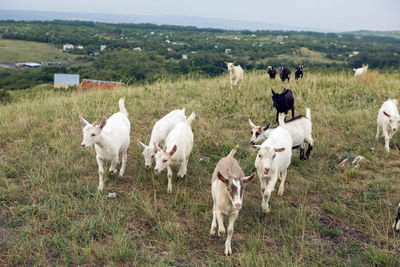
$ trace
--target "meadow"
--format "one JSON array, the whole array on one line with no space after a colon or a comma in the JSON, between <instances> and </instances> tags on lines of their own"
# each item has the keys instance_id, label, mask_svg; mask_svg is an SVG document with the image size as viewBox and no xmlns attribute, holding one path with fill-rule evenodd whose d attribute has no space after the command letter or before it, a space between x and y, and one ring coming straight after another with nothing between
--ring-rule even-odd
<instances>
[{"instance_id":1,"label":"meadow","mask_svg":"<svg viewBox=\"0 0 400 267\"><path fill-rule=\"evenodd\" d=\"M71 55L62 51L61 49L58 49L51 45L43 43L27 41L0 39L0 62L6 62L4 61L13 62L36 62L38 63L46 61L51 62L62 62L65 64L70 64L75 61L76 55Z\"/></svg>"},{"instance_id":2,"label":"meadow","mask_svg":"<svg viewBox=\"0 0 400 267\"><path fill-rule=\"evenodd\" d=\"M397 134L392 140L390 153L385 152L383 139L375 140L377 111L387 98L400 98L400 74L383 74L372 72L355 79L351 73L306 73L303 80L282 84L279 80L269 80L265 72L245 73L245 81L241 89L230 90L228 75L210 79L184 77L176 81L163 80L152 84L125 88L110 92L92 92L81 94L70 91L40 89L12 92L13 102L0 107L0 265L91 265L225 266L398 266L400 262L400 235L391 229L400 196L400 152L393 147L400 140ZM211 237L209 233L212 216L211 175L219 159L227 155L236 144L241 145L235 155L247 176L255 171L254 163L256 155L250 148L250 129L248 119L259 125L274 121L275 115L271 98L271 86L276 92L288 87L294 92L296 114L304 114L306 106L311 108L315 146L308 161L299 161L299 150L294 150L287 177L284 195L279 198L275 190L270 198L271 212L265 215L261 210L261 198L258 178L254 179L245 189L243 207L236 222L232 242L233 256L224 256L224 238ZM188 116L193 111L198 116L192 125L195 140L186 178L178 178L173 168L173 194L167 194L167 179L165 170L158 176L145 169L141 149L135 139L148 143L153 124L171 110L184 107ZM98 177L94 148L85 151L80 148L82 127L78 115L82 115L91 122L118 111L119 97L124 97L132 126L127 168L124 178L106 176L104 193L97 193ZM363 155L370 161L359 169L339 169L335 167L344 157ZM116 199L106 199L107 192L117 192Z\"/></svg>"}]
</instances>

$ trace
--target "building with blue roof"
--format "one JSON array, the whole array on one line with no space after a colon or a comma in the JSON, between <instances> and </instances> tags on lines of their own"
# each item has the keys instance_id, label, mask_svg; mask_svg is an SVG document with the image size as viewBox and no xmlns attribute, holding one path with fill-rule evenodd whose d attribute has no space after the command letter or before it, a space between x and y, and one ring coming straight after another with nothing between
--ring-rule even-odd
<instances>
[{"instance_id":1,"label":"building with blue roof","mask_svg":"<svg viewBox=\"0 0 400 267\"><path fill-rule=\"evenodd\" d=\"M79 74L56 74L58 73L54 74L54 87L57 88L64 87L62 88L67 88L70 86L79 86L80 83L79 80L80 79Z\"/></svg>"}]
</instances>

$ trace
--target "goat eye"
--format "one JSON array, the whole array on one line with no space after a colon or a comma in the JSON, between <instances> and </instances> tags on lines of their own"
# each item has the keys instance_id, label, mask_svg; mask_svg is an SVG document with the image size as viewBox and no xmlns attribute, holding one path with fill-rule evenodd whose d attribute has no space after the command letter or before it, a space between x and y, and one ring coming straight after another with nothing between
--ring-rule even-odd
<instances>
[{"instance_id":1,"label":"goat eye","mask_svg":"<svg viewBox=\"0 0 400 267\"><path fill-rule=\"evenodd\" d=\"M275 158L277 156L275 155L272 157Z\"/></svg>"},{"instance_id":2,"label":"goat eye","mask_svg":"<svg viewBox=\"0 0 400 267\"><path fill-rule=\"evenodd\" d=\"M92 138L93 137L97 134L91 134Z\"/></svg>"},{"instance_id":3,"label":"goat eye","mask_svg":"<svg viewBox=\"0 0 400 267\"><path fill-rule=\"evenodd\" d=\"M262 155L259 154L258 157L261 158L262 158Z\"/></svg>"},{"instance_id":4,"label":"goat eye","mask_svg":"<svg viewBox=\"0 0 400 267\"><path fill-rule=\"evenodd\" d=\"M164 163L168 161L169 160L163 160L162 162Z\"/></svg>"},{"instance_id":5,"label":"goat eye","mask_svg":"<svg viewBox=\"0 0 400 267\"><path fill-rule=\"evenodd\" d=\"M152 158L156 157L154 156L154 155L150 157Z\"/></svg>"}]
</instances>

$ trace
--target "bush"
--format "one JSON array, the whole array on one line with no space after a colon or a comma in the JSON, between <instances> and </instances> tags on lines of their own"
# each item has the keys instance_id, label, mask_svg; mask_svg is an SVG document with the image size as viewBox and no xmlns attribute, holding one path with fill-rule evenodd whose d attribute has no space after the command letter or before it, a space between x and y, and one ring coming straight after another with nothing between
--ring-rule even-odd
<instances>
[{"instance_id":1,"label":"bush","mask_svg":"<svg viewBox=\"0 0 400 267\"><path fill-rule=\"evenodd\" d=\"M5 90L0 90L0 103L11 103L12 99L12 98L9 92Z\"/></svg>"}]
</instances>

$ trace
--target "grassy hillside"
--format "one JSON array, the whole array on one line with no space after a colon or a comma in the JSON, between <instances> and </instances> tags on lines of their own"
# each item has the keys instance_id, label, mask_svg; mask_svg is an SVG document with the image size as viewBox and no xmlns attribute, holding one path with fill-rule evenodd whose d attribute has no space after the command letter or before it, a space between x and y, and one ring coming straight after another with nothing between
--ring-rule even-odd
<instances>
[{"instance_id":1,"label":"grassy hillside","mask_svg":"<svg viewBox=\"0 0 400 267\"><path fill-rule=\"evenodd\" d=\"M66 64L73 62L76 56L65 53L58 49L53 46L43 43L26 41L12 40L6 40L0 38L0 62L29 62L27 61L40 62L46 61L53 62L62 62Z\"/></svg>"},{"instance_id":2,"label":"grassy hillside","mask_svg":"<svg viewBox=\"0 0 400 267\"><path fill-rule=\"evenodd\" d=\"M299 151L294 151L283 197L278 197L274 191L270 201L272 211L266 215L262 213L259 180L255 179L246 189L243 207L236 222L232 243L233 256L227 257L223 255L225 238L210 237L209 232L212 216L212 202L210 188L211 175L217 161L228 153L237 144L241 144L236 156L247 176L255 170L254 163L256 154L249 149L250 129L247 121L249 117L259 125L274 119L270 89L281 90L284 86L278 81L271 81L262 73L246 74L244 87L230 91L227 76L213 79L166 81L146 86L127 88L112 92L96 92L81 94L65 92L40 91L14 95L15 103L0 107L0 265L141 265L192 266L201 265L324 266L328 265L375 266L396 266L400 264L400 236L391 229L397 204L400 200L400 152L392 149L390 153L385 153L383 140L375 141L377 111L384 100L390 97L399 99L400 77L371 72L356 80L348 73L326 74L306 74L304 80L284 85L294 90L296 113L304 113L306 107L311 107L315 147L308 162L299 161ZM166 172L156 177L146 168L136 138L148 143L153 123L172 109L183 107L198 114L193 126L195 142L188 166L188 174L184 179L173 176L173 193L168 196ZM106 191L102 194L97 193L98 177L94 150L83 151L80 147L82 127L78 118L79 113L92 122L117 111L119 97L124 97L132 125L131 139L126 176L122 179L109 176L105 181ZM338 170L335 165L345 156L361 154L371 162L359 170ZM118 198L109 200L104 196L108 192L117 192ZM396 134L392 143L397 143L400 137Z\"/></svg>"},{"instance_id":3,"label":"grassy hillside","mask_svg":"<svg viewBox=\"0 0 400 267\"><path fill-rule=\"evenodd\" d=\"M311 64L336 64L343 65L346 63L345 62L337 60L332 60L326 57L326 53L312 51L305 47L301 47L295 51L291 54L284 53L279 55L261 60L259 63L269 64L269 62L292 62L296 64L302 64L302 62L308 62Z\"/></svg>"}]
</instances>

